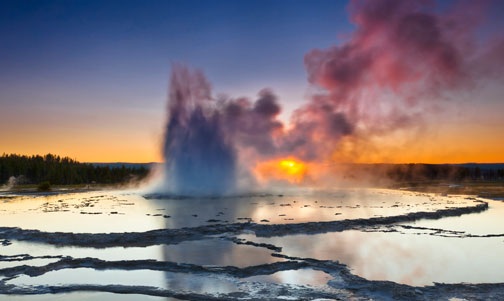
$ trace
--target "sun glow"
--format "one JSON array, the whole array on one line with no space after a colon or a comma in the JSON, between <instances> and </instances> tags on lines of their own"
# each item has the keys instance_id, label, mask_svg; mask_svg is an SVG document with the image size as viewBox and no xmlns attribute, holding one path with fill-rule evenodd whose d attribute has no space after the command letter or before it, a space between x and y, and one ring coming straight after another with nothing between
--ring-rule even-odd
<instances>
[{"instance_id":1,"label":"sun glow","mask_svg":"<svg viewBox=\"0 0 504 301\"><path fill-rule=\"evenodd\" d=\"M287 181L291 183L300 183L306 175L307 171L307 164L293 157L288 158L280 159L262 162L257 165L254 171L258 179L264 181L274 179L279 180L283 180Z\"/></svg>"}]
</instances>

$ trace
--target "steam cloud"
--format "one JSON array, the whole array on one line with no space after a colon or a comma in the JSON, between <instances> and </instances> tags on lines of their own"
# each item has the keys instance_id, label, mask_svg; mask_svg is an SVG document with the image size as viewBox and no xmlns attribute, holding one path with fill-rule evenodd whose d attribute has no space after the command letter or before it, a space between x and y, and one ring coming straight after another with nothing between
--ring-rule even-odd
<instances>
[{"instance_id":1,"label":"steam cloud","mask_svg":"<svg viewBox=\"0 0 504 301\"><path fill-rule=\"evenodd\" d=\"M9 191L13 187L15 186L17 182L17 178L13 176L12 176L8 179L7 183L1 186L0 187L0 191Z\"/></svg>"},{"instance_id":2,"label":"steam cloud","mask_svg":"<svg viewBox=\"0 0 504 301\"><path fill-rule=\"evenodd\" d=\"M169 100L169 120L167 126L167 133L164 148L166 175L171 175L171 185L177 194L219 194L225 192L228 187L234 187L235 171L235 153L232 145L225 134L220 112L211 107L211 91L209 85L201 72L191 72L186 68L174 66L171 81Z\"/></svg>"},{"instance_id":3,"label":"steam cloud","mask_svg":"<svg viewBox=\"0 0 504 301\"><path fill-rule=\"evenodd\" d=\"M164 148L166 178L171 190L180 194L220 194L232 192L239 177L258 161L285 156L294 156L300 159L314 162L328 160L341 146L342 138L357 141L417 124L430 104L429 99L445 99L449 93L473 87L479 78L501 72L504 60L503 52L504 42L492 38L484 42L475 39L474 31L483 23L489 3L475 2L457 4L446 12L440 12L432 1L362 0L349 3L350 19L357 27L344 43L324 50L314 49L305 55L304 60L309 82L316 89L308 103L294 112L288 127L278 120L281 109L276 96L270 89L261 90L256 101L243 98L212 97L211 87L202 73L177 65L173 67L169 96L167 127Z\"/></svg>"}]
</instances>

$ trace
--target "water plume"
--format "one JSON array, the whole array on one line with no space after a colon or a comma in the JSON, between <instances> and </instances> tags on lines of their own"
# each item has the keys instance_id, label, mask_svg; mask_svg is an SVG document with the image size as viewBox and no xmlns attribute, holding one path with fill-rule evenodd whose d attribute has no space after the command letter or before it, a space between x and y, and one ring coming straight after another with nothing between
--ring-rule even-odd
<instances>
[{"instance_id":1,"label":"water plume","mask_svg":"<svg viewBox=\"0 0 504 301\"><path fill-rule=\"evenodd\" d=\"M281 133L284 125L276 119L281 110L276 97L268 88L259 92L257 100L253 101L243 98L213 97L210 85L201 71L193 71L183 65L173 65L168 100L168 118L165 135L163 154L165 161L164 170L163 191L180 195L222 195L237 192L237 184L248 186L247 191L253 185L254 179L250 169L256 159L273 156L279 152L275 136ZM238 164L246 160L248 164Z\"/></svg>"},{"instance_id":2,"label":"water plume","mask_svg":"<svg viewBox=\"0 0 504 301\"><path fill-rule=\"evenodd\" d=\"M210 86L200 71L193 72L182 66L174 66L171 79L168 109L169 119L167 124L164 148L165 166L165 182L170 190L178 194L203 194L207 195L222 194L232 190L235 182L236 162L236 156L233 147L226 138L223 128L220 114L215 108L210 93Z\"/></svg>"}]
</instances>

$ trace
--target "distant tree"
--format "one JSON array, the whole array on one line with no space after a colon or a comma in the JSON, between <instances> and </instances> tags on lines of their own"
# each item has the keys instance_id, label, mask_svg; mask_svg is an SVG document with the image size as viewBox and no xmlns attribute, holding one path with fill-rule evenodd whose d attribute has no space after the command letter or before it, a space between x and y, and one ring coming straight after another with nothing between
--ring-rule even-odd
<instances>
[{"instance_id":1,"label":"distant tree","mask_svg":"<svg viewBox=\"0 0 504 301\"><path fill-rule=\"evenodd\" d=\"M37 188L39 192L40 191L50 191L51 189L51 185L49 181L44 181L40 183Z\"/></svg>"}]
</instances>

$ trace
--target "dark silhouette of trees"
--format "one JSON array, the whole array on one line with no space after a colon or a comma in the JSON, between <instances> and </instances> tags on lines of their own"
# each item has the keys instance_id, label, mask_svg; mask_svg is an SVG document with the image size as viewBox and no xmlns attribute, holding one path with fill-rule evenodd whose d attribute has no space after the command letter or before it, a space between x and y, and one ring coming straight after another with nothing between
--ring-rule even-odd
<instances>
[{"instance_id":1,"label":"dark silhouette of trees","mask_svg":"<svg viewBox=\"0 0 504 301\"><path fill-rule=\"evenodd\" d=\"M504 163L486 164L471 163L465 164L390 164L385 163L381 164L352 164L346 165L341 170L345 179L366 179L368 178L382 180L391 180L398 183L411 182L453 182L476 181L496 181L500 182L504 181Z\"/></svg>"},{"instance_id":2,"label":"dark silhouette of trees","mask_svg":"<svg viewBox=\"0 0 504 301\"><path fill-rule=\"evenodd\" d=\"M487 181L504 180L504 169L493 169L491 168L483 169L478 166L472 167L452 165L432 164L396 164L385 167L386 171L385 173L387 177L395 181L401 182L408 181L433 181L437 180L462 181L474 181L483 180ZM381 168L378 165L375 169L375 171Z\"/></svg>"},{"instance_id":3,"label":"dark silhouette of trees","mask_svg":"<svg viewBox=\"0 0 504 301\"><path fill-rule=\"evenodd\" d=\"M0 158L0 185L8 182L10 177L16 177L16 184L37 184L47 181L52 185L90 184L94 183L101 184L115 184L135 180L139 180L147 176L149 169L141 165L137 168L130 166L114 164L109 165L82 163L67 157L61 157L53 154L29 156L10 154L3 154ZM397 182L420 181L489 181L504 180L504 170L501 163L498 168L494 167L481 167L476 164L472 165L420 164L355 164L347 173L347 177L358 179L361 172L373 174L380 177L384 177Z\"/></svg>"},{"instance_id":4,"label":"dark silhouette of trees","mask_svg":"<svg viewBox=\"0 0 504 301\"><path fill-rule=\"evenodd\" d=\"M18 179L17 184L37 184L47 181L54 185L87 184L95 183L102 184L115 184L143 178L148 175L148 169L143 166L137 168L121 166L122 167L97 166L87 163L81 163L73 159L66 157L61 157L53 154L28 156L12 154L3 154L0 158L0 184L6 183L10 177L15 177Z\"/></svg>"}]
</instances>

